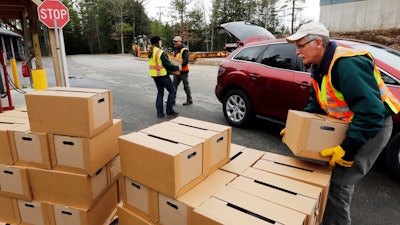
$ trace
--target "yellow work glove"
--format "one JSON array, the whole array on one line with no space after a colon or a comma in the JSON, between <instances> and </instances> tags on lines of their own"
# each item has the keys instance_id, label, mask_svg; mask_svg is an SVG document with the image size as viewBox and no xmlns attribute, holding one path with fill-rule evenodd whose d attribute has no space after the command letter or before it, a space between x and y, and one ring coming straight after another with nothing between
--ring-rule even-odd
<instances>
[{"instance_id":1,"label":"yellow work glove","mask_svg":"<svg viewBox=\"0 0 400 225\"><path fill-rule=\"evenodd\" d=\"M282 143L285 143L284 139L285 141L286 128L284 128L280 131L280 135L282 136Z\"/></svg>"},{"instance_id":2,"label":"yellow work glove","mask_svg":"<svg viewBox=\"0 0 400 225\"><path fill-rule=\"evenodd\" d=\"M346 153L340 145L335 147L325 149L320 152L320 155L324 157L332 156L330 157L332 157L330 161L329 160L329 165L333 167L337 164L343 167L350 167L353 165L353 161L349 161L342 159L345 155Z\"/></svg>"}]
</instances>

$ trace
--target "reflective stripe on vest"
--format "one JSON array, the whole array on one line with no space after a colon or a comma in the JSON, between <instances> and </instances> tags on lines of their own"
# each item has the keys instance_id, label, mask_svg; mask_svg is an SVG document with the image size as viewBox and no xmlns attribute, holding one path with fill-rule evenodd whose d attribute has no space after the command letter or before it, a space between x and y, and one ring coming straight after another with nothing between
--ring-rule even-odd
<instances>
[{"instance_id":1,"label":"reflective stripe on vest","mask_svg":"<svg viewBox=\"0 0 400 225\"><path fill-rule=\"evenodd\" d=\"M185 50L190 51L186 48L182 48L180 52L180 53L175 54L174 57L179 59L183 60L183 53ZM189 64L188 64L184 66L181 71L189 71Z\"/></svg>"},{"instance_id":2,"label":"reflective stripe on vest","mask_svg":"<svg viewBox=\"0 0 400 225\"><path fill-rule=\"evenodd\" d=\"M335 52L332 60L329 67L328 73L323 78L321 84L321 89L319 89L318 83L313 79L312 81L313 87L316 93L317 99L322 109L326 111L330 116L340 119L347 122L350 122L354 114L349 108L347 104L344 99L343 94L334 88L332 84L331 77L331 71L334 64L337 59L341 57L346 57L360 55L365 55L369 57L373 60L374 64L374 76L379 88L381 96L382 101L386 103L390 107L393 112L397 114L400 110L400 104L398 100L391 92L381 78L380 73L378 69L375 64L374 60L371 54L365 51L356 52L351 49L349 49L338 46Z\"/></svg>"},{"instance_id":3,"label":"reflective stripe on vest","mask_svg":"<svg viewBox=\"0 0 400 225\"><path fill-rule=\"evenodd\" d=\"M163 76L167 75L167 70L163 67L161 57L161 56L164 51L156 47L154 47L153 50L153 55L149 60L149 69L150 67L149 75L153 77L156 76Z\"/></svg>"}]
</instances>

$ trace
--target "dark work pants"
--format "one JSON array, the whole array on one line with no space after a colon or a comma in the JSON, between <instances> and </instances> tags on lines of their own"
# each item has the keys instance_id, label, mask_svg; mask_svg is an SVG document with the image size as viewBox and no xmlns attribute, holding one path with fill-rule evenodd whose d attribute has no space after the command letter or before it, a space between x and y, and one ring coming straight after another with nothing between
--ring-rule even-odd
<instances>
[{"instance_id":1,"label":"dark work pants","mask_svg":"<svg viewBox=\"0 0 400 225\"><path fill-rule=\"evenodd\" d=\"M175 89L177 90L180 83L182 80L183 86L183 88L186 94L186 101L188 102L192 102L191 90L190 89L188 77L188 72L181 72L181 74L179 75L174 75L173 77L173 81Z\"/></svg>"},{"instance_id":2,"label":"dark work pants","mask_svg":"<svg viewBox=\"0 0 400 225\"><path fill-rule=\"evenodd\" d=\"M381 152L388 142L391 136L393 124L391 116L390 116L385 120L383 129L374 137L365 144L363 146L354 157L354 162L352 167L348 168L343 168L335 167L332 174L327 203L323 219L323 225L351 225L350 209L351 201L355 185L360 179L364 177L371 168Z\"/></svg>"},{"instance_id":3,"label":"dark work pants","mask_svg":"<svg viewBox=\"0 0 400 225\"><path fill-rule=\"evenodd\" d=\"M169 92L166 105L166 113L168 114L172 114L175 112L173 108L173 103L175 98L176 92L176 91L171 80L170 76L166 75L166 76L153 77L155 83L157 87L158 92L157 93L156 102L157 116L160 117L165 115L164 112L163 108L164 88Z\"/></svg>"}]
</instances>

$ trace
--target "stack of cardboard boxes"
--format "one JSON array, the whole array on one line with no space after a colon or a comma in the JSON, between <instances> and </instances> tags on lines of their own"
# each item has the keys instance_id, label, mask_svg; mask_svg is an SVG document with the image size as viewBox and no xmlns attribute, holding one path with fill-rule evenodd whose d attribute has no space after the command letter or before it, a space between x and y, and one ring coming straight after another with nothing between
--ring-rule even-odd
<instances>
[{"instance_id":1,"label":"stack of cardboard boxes","mask_svg":"<svg viewBox=\"0 0 400 225\"><path fill-rule=\"evenodd\" d=\"M17 109L13 111L6 111L0 114L0 204L1 208L0 213L0 221L12 224L20 224L19 212L17 202L17 198L21 201L26 200L32 200L32 194L30 190L28 177L26 167L21 167L13 166L15 162L15 151L11 151L15 148L15 141L9 137L13 137L13 132L24 132L29 130L29 123L27 113L22 110L24 109ZM37 139L40 139L39 134Z\"/></svg>"},{"instance_id":2,"label":"stack of cardboard boxes","mask_svg":"<svg viewBox=\"0 0 400 225\"><path fill-rule=\"evenodd\" d=\"M326 203L332 169L326 165L231 144L232 127L182 117L178 117L122 136L122 121L113 117L111 92L107 90L56 87L26 95L27 108L0 114L0 221L13 224L64 225L96 225L109 224L111 215L118 213L119 225L163 225L282 224L315 225L321 222ZM337 131L342 125L306 114L292 111L288 115L286 143L293 152L299 156L317 159L319 150L315 146L311 146L313 134L306 133L315 127L327 132Z\"/></svg>"},{"instance_id":3,"label":"stack of cardboard boxes","mask_svg":"<svg viewBox=\"0 0 400 225\"><path fill-rule=\"evenodd\" d=\"M182 117L178 117L169 121L158 124L139 131L124 135L119 138L121 169L125 185L121 185L122 189L120 193L122 197L122 201L118 208L119 224L189 224L191 205L178 199L189 193L207 180L216 171L229 160L229 153L231 133L230 127ZM222 174L220 183L225 181Z\"/></svg>"},{"instance_id":4,"label":"stack of cardboard boxes","mask_svg":"<svg viewBox=\"0 0 400 225\"><path fill-rule=\"evenodd\" d=\"M122 133L122 121L113 117L111 92L107 90L57 87L31 93L25 95L26 103L26 112L15 110L9 113L2 113L0 117L0 126L2 142L1 148L0 183L0 221L12 224L65 225L100 225L106 223L119 201L116 181L119 175L118 138Z\"/></svg>"},{"instance_id":5,"label":"stack of cardboard boxes","mask_svg":"<svg viewBox=\"0 0 400 225\"><path fill-rule=\"evenodd\" d=\"M119 142L122 178L120 189L121 201L118 206L119 225L150 225L154 224L171 225L263 224L299 224L316 225L321 221L325 206L331 171L330 167L289 157L248 148L231 143L231 131L230 127L182 117L177 118L119 137Z\"/></svg>"}]
</instances>

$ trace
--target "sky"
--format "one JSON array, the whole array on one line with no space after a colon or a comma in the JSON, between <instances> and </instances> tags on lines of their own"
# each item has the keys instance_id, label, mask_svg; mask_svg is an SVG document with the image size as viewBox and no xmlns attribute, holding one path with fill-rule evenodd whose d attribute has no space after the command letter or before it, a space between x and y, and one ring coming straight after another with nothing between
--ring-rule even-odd
<instances>
[{"instance_id":1,"label":"sky","mask_svg":"<svg viewBox=\"0 0 400 225\"><path fill-rule=\"evenodd\" d=\"M169 22L172 20L168 19L168 12L170 9L170 4L171 0L162 0L164 1L156 0L148 0L145 6L145 9L150 18L160 19L160 11L161 13L161 20L164 22ZM303 9L302 18L305 18L317 21L319 20L319 15L320 9L319 4L320 0L306 0L306 3L303 5L307 8ZM212 0L193 0L191 4L195 6L204 7L207 17L209 17L212 9ZM287 23L287 21L284 22Z\"/></svg>"}]
</instances>

